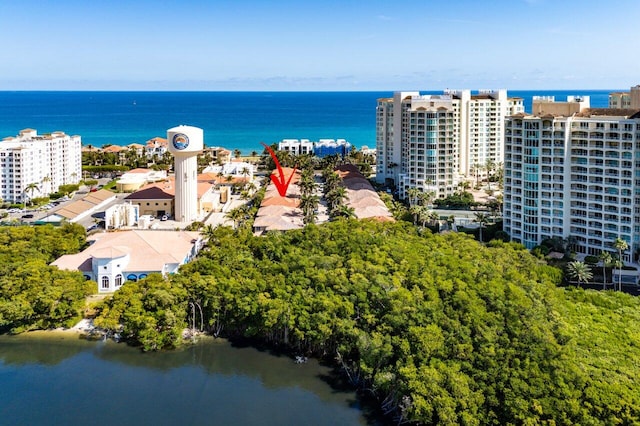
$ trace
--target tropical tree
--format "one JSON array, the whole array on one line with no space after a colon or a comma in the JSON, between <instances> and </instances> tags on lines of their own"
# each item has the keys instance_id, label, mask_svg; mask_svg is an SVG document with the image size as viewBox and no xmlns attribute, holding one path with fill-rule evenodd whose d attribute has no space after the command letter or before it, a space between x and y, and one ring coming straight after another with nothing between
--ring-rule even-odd
<instances>
[{"instance_id":1,"label":"tropical tree","mask_svg":"<svg viewBox=\"0 0 640 426\"><path fill-rule=\"evenodd\" d=\"M344 204L339 206L334 210L333 217L353 218L357 217L355 215L355 209Z\"/></svg>"},{"instance_id":2,"label":"tropical tree","mask_svg":"<svg viewBox=\"0 0 640 426\"><path fill-rule=\"evenodd\" d=\"M318 206L319 201L319 197L315 195L310 194L306 194L301 196L300 203L300 208L303 212L303 220L305 224L315 223L316 213L315 213Z\"/></svg>"},{"instance_id":3,"label":"tropical tree","mask_svg":"<svg viewBox=\"0 0 640 426\"><path fill-rule=\"evenodd\" d=\"M578 261L574 261L567 264L566 268L566 272L569 277L571 281L577 281L579 286L582 283L586 283L593 278L593 275L591 269L588 265L583 262Z\"/></svg>"},{"instance_id":4,"label":"tropical tree","mask_svg":"<svg viewBox=\"0 0 640 426\"><path fill-rule=\"evenodd\" d=\"M419 199L419 195L421 192L418 188L412 187L407 190L407 194L409 199L409 206L413 206L417 205Z\"/></svg>"},{"instance_id":5,"label":"tropical tree","mask_svg":"<svg viewBox=\"0 0 640 426\"><path fill-rule=\"evenodd\" d=\"M419 201L423 206L427 206L427 207L431 205L433 200L435 197L436 193L432 191L429 191L425 192L421 192L418 196Z\"/></svg>"},{"instance_id":6,"label":"tropical tree","mask_svg":"<svg viewBox=\"0 0 640 426\"><path fill-rule=\"evenodd\" d=\"M246 215L246 213L245 209L241 206L230 210L225 216L228 219L232 221L234 225L234 229L237 229L240 225L244 219Z\"/></svg>"},{"instance_id":7,"label":"tropical tree","mask_svg":"<svg viewBox=\"0 0 640 426\"><path fill-rule=\"evenodd\" d=\"M422 209L423 211L423 206L417 205L413 205L409 208L409 212L413 217L413 221L414 225L417 225L418 219L421 215Z\"/></svg>"},{"instance_id":8,"label":"tropical tree","mask_svg":"<svg viewBox=\"0 0 640 426\"><path fill-rule=\"evenodd\" d=\"M606 268L611 266L611 265L613 261L613 257L611 253L603 250L600 255L599 257L602 263L603 286L603 290L606 289L607 278L606 273Z\"/></svg>"},{"instance_id":9,"label":"tropical tree","mask_svg":"<svg viewBox=\"0 0 640 426\"><path fill-rule=\"evenodd\" d=\"M39 191L40 189L37 183L33 182L32 182L25 187L24 192L26 194L28 194L30 199L32 199L35 191ZM26 197L24 201L25 209L26 207Z\"/></svg>"},{"instance_id":10,"label":"tropical tree","mask_svg":"<svg viewBox=\"0 0 640 426\"><path fill-rule=\"evenodd\" d=\"M298 185L300 188L302 196L309 195L313 194L316 186L314 178L314 173L312 169L306 168L301 172L300 179L298 182Z\"/></svg>"},{"instance_id":11,"label":"tropical tree","mask_svg":"<svg viewBox=\"0 0 640 426\"><path fill-rule=\"evenodd\" d=\"M51 182L51 177L48 175L47 175L43 177L40 183L43 184L44 190L44 188L48 188L48 191L51 192L51 188L47 185L46 184L50 182Z\"/></svg>"},{"instance_id":12,"label":"tropical tree","mask_svg":"<svg viewBox=\"0 0 640 426\"><path fill-rule=\"evenodd\" d=\"M237 148L233 150L235 158L240 158L241 154L241 151Z\"/></svg>"},{"instance_id":13,"label":"tropical tree","mask_svg":"<svg viewBox=\"0 0 640 426\"><path fill-rule=\"evenodd\" d=\"M327 192L325 196L329 205L329 211L331 215L335 210L343 204L345 198L347 197L346 188L342 186L337 186L337 187L328 192Z\"/></svg>"},{"instance_id":14,"label":"tropical tree","mask_svg":"<svg viewBox=\"0 0 640 426\"><path fill-rule=\"evenodd\" d=\"M629 248L628 244L623 238L617 237L614 241L612 245L618 252L618 290L622 292L621 273L623 264L622 253Z\"/></svg>"},{"instance_id":15,"label":"tropical tree","mask_svg":"<svg viewBox=\"0 0 640 426\"><path fill-rule=\"evenodd\" d=\"M479 241L483 243L483 231L482 233L483 228L488 222L489 216L486 214L481 212L477 212L473 221L479 224Z\"/></svg>"}]
</instances>

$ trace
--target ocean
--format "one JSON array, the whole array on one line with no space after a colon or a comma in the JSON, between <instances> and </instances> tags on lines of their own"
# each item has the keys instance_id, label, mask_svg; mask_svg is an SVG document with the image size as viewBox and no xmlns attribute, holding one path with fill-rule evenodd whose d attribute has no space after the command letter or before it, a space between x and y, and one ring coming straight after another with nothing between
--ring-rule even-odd
<instances>
[{"instance_id":1,"label":"ocean","mask_svg":"<svg viewBox=\"0 0 640 426\"><path fill-rule=\"evenodd\" d=\"M261 142L269 144L288 138L317 140L322 138L347 140L357 147L366 146L375 147L375 111L377 98L393 96L393 91L383 92L121 92L5 91L0 93L0 138L17 135L20 130L27 128L36 129L40 135L60 130L68 134L82 136L83 145L100 147L107 144L122 145L144 142L156 136L166 137L166 130L180 124L191 125L203 128L206 146L222 146L228 149L238 149L244 154L262 151ZM557 100L565 100L567 95L591 96L591 107L607 107L608 94L613 90L530 91L509 91L509 96L524 97L526 111L531 111L531 100L534 95L555 96ZM443 91L422 91L423 94L439 94Z\"/></svg>"}]
</instances>

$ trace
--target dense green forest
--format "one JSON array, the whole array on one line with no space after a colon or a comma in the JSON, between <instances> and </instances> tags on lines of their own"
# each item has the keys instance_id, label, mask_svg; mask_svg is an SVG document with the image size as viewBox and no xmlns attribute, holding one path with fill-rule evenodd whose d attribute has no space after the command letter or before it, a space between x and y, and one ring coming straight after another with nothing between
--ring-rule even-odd
<instances>
[{"instance_id":1,"label":"dense green forest","mask_svg":"<svg viewBox=\"0 0 640 426\"><path fill-rule=\"evenodd\" d=\"M376 395L384 411L397 421L433 424L634 424L640 422L640 333L640 305L636 298L620 293L558 288L563 273L530 255L521 245L494 241L485 246L463 234L433 235L419 232L408 223L380 223L368 221L340 220L320 226L310 225L301 230L254 237L246 227L235 231L228 228L208 229L209 247L194 261L166 280L157 275L136 283L127 283L103 308L96 323L150 350L178 346L183 327L203 327L214 335L251 337L301 353L331 358L358 389Z\"/></svg>"},{"instance_id":2,"label":"dense green forest","mask_svg":"<svg viewBox=\"0 0 640 426\"><path fill-rule=\"evenodd\" d=\"M0 332L11 332L16 333L33 329L45 329L71 325L80 319L86 298L95 288L96 283L88 283L80 272L62 271L48 264L63 254L77 253L85 243L85 229L78 225L69 224L59 228L55 228L49 225L40 227L18 226L0 227Z\"/></svg>"}]
</instances>

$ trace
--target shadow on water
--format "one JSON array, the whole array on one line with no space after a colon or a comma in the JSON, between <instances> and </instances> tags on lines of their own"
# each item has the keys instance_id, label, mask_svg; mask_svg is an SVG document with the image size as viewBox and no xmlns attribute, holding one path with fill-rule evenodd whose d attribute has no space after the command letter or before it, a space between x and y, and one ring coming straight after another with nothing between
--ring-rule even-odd
<instances>
[{"instance_id":1,"label":"shadow on water","mask_svg":"<svg viewBox=\"0 0 640 426\"><path fill-rule=\"evenodd\" d=\"M197 343L169 351L146 353L122 343L107 341L91 341L74 334L50 332L37 332L14 336L0 336L0 369L23 370L45 367L60 369L94 369L102 381L109 376L109 372L117 372L117 376L139 377L142 382L151 382L170 377L181 377L179 384L185 393L193 392L192 386L210 386L211 381L217 382L240 383L240 387L246 386L245 380L252 379L275 395L285 392L307 391L328 406L342 406L356 411L360 417L358 424L381 424L372 404L356 392L341 376L339 371L310 358L306 363L297 364L288 351L244 341L230 341L202 336ZM258 398L272 398L257 392ZM105 384L106 389L117 384ZM232 387L229 392L235 392L236 387Z\"/></svg>"}]
</instances>

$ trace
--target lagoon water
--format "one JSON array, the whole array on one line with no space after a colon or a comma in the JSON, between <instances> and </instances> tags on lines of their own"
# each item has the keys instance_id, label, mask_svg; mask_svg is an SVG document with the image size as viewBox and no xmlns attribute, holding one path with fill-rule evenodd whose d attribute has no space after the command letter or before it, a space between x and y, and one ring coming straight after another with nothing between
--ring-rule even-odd
<instances>
[{"instance_id":1,"label":"lagoon water","mask_svg":"<svg viewBox=\"0 0 640 426\"><path fill-rule=\"evenodd\" d=\"M155 353L143 353L138 349L111 342L91 342L67 335L38 333L20 336L0 336L0 424L5 425L145 425L353 425L368 424L353 392L337 390L328 385L331 371L312 360L305 364L295 364L289 357L277 356L251 348L237 348L223 340L206 339L193 346L174 351Z\"/></svg>"},{"instance_id":2,"label":"lagoon water","mask_svg":"<svg viewBox=\"0 0 640 426\"><path fill-rule=\"evenodd\" d=\"M6 92L0 92L0 139L17 134L21 129L34 128L41 134L59 130L69 134L82 136L83 144L100 147L106 144L127 145L134 142L142 143L156 136L166 137L166 129L183 123L203 128L206 146L223 146L229 149L239 149L245 154L263 151L260 142L273 143L288 138L317 140L321 138L346 139L359 148L363 145L375 148L375 111L377 98L393 96L393 91L383 92ZM523 97L526 111L531 111L531 100L534 95L555 96L557 100L565 100L567 95L591 96L591 107L607 107L609 90L538 91L509 91L509 96ZM422 91L423 94L441 94L441 91Z\"/></svg>"}]
</instances>

